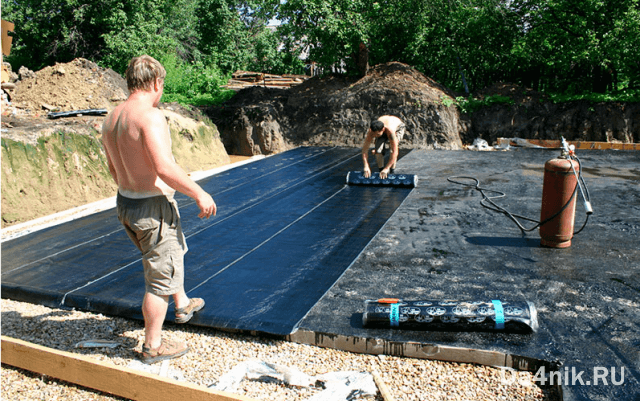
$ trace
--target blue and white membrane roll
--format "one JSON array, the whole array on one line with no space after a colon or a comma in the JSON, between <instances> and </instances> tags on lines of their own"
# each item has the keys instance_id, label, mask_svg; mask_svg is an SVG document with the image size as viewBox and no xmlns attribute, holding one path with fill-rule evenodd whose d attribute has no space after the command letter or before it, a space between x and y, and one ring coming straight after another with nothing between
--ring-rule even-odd
<instances>
[{"instance_id":1,"label":"blue and white membrane roll","mask_svg":"<svg viewBox=\"0 0 640 401\"><path fill-rule=\"evenodd\" d=\"M533 303L527 301L515 302L496 300L488 301L461 301L419 300L411 301L390 298L392 299L366 300L364 304L363 327L381 327L416 330L451 331L499 331L519 333L529 333L538 331L537 312Z\"/></svg>"},{"instance_id":2,"label":"blue and white membrane roll","mask_svg":"<svg viewBox=\"0 0 640 401\"><path fill-rule=\"evenodd\" d=\"M372 173L370 177L366 178L364 177L364 173L360 171L351 171L347 173L346 181L348 185L378 186L393 187L408 187L412 188L417 186L418 182L418 176L411 174L388 174L387 178L383 179L380 176L378 172Z\"/></svg>"}]
</instances>

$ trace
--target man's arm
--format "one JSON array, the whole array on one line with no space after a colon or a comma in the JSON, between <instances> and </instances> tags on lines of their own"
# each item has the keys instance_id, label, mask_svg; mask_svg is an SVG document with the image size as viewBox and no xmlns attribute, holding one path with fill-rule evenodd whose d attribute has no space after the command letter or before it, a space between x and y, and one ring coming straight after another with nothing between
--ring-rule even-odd
<instances>
[{"instance_id":1,"label":"man's arm","mask_svg":"<svg viewBox=\"0 0 640 401\"><path fill-rule=\"evenodd\" d=\"M108 167L111 175L117 185L119 185L118 180L117 172L113 164L107 144L105 142L110 134L108 131L108 124L113 116L109 115L105 121L102 127L101 134L102 132L102 141L101 139L103 149L104 149L107 160Z\"/></svg>"},{"instance_id":2,"label":"man's arm","mask_svg":"<svg viewBox=\"0 0 640 401\"><path fill-rule=\"evenodd\" d=\"M368 155L369 149L372 143L371 130L369 129L366 135L365 140L362 146L363 171L365 178L367 178L371 176L371 172L370 167L368 161Z\"/></svg>"},{"instance_id":3,"label":"man's arm","mask_svg":"<svg viewBox=\"0 0 640 401\"><path fill-rule=\"evenodd\" d=\"M397 161L398 153L398 141L394 131L390 131L389 139L390 153L389 161L388 162L380 173L380 178L386 178L389 173L391 168L394 166Z\"/></svg>"},{"instance_id":4,"label":"man's arm","mask_svg":"<svg viewBox=\"0 0 640 401\"><path fill-rule=\"evenodd\" d=\"M185 171L176 163L171 150L170 137L169 131L163 114L159 109L154 109L149 114L144 122L142 129L142 133L145 150L157 175L168 185L172 188L194 199L200 209L199 218L208 218L216 213L216 205L211 196L189 177Z\"/></svg>"},{"instance_id":5,"label":"man's arm","mask_svg":"<svg viewBox=\"0 0 640 401\"><path fill-rule=\"evenodd\" d=\"M114 167L108 152L107 148L103 143L103 147L105 150L108 166L110 173L116 184L117 186L118 184L119 186L117 173Z\"/></svg>"}]
</instances>

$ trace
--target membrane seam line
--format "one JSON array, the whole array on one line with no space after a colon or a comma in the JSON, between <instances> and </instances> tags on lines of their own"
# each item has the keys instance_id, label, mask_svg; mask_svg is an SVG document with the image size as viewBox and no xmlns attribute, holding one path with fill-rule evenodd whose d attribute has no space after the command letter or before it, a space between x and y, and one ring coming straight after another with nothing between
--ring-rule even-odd
<instances>
[{"instance_id":1,"label":"membrane seam line","mask_svg":"<svg viewBox=\"0 0 640 401\"><path fill-rule=\"evenodd\" d=\"M337 191L322 202L315 206L299 217L281 229L270 237L229 264L212 275L190 290L188 292L195 290L204 284L217 276L235 264L243 259L250 254L254 252L274 238L310 214L314 211L337 195L344 190L348 186L344 185L341 189Z\"/></svg>"},{"instance_id":2,"label":"membrane seam line","mask_svg":"<svg viewBox=\"0 0 640 401\"><path fill-rule=\"evenodd\" d=\"M4 275L18 270L28 266L42 261L49 258L54 257L66 252L82 246L98 240L109 236L115 233L123 230L122 228L117 230L109 233L92 239L84 242L65 249L43 257L37 260L27 263L15 268L5 272L2 272L1 275Z\"/></svg>"},{"instance_id":3,"label":"membrane seam line","mask_svg":"<svg viewBox=\"0 0 640 401\"><path fill-rule=\"evenodd\" d=\"M123 231L123 227L112 232L95 238L54 253L45 256L39 259L22 265L11 270L0 273L0 276L13 272L28 266L42 261L48 258L54 257L74 249L109 236L118 232ZM220 194L247 184L281 170L292 166L307 160L317 157L326 153L335 148L334 147L317 154L298 161L294 163L270 172L270 173L261 175L253 180L249 181L234 187L232 187L220 192ZM195 203L193 200L192 202L187 203L183 206L188 206ZM187 238L203 231L201 230L188 236ZM204 230L212 226L209 226L203 229ZM138 259L137 261L142 259Z\"/></svg>"},{"instance_id":4,"label":"membrane seam line","mask_svg":"<svg viewBox=\"0 0 640 401\"><path fill-rule=\"evenodd\" d=\"M209 228L242 212L254 207L267 200L287 190L303 183L324 172L326 170L323 170L285 189L246 208L241 210L230 216L198 231L188 236L187 238L202 232ZM116 272L118 272L142 260L142 258L139 258L122 267L96 279L81 286L65 293L61 302L63 306L67 295L82 289L111 275ZM345 186L318 205L311 209L282 230L282 231L308 214L346 188L346 184ZM209 280L238 261L243 258L249 253L253 252L257 247L225 267L220 271L205 280L205 282ZM345 163L351 159L356 157L359 155L354 155L333 166L335 167ZM190 292L197 288L204 283L204 282L188 291ZM258 247L269 241L272 237L271 238L259 245ZM280 231L274 235L274 236L280 234Z\"/></svg>"},{"instance_id":5,"label":"membrane seam line","mask_svg":"<svg viewBox=\"0 0 640 401\"><path fill-rule=\"evenodd\" d=\"M255 203L244 208L222 219L218 220L207 226L206 226L195 232L186 236L187 239L202 232L235 216L258 205L279 195L288 190L306 182L307 181L325 172L327 170L323 168L318 172L308 177L273 194L265 198L261 199ZM340 165L345 163L351 159L358 157L360 155L354 155L344 160L339 163L332 166L334 168Z\"/></svg>"},{"instance_id":6,"label":"membrane seam line","mask_svg":"<svg viewBox=\"0 0 640 401\"><path fill-rule=\"evenodd\" d=\"M293 163L285 165L284 167L281 167L266 174L260 175L262 176L257 177L250 181L241 183L241 184L228 188L216 194L216 195L227 192L230 190L235 189L242 186L255 181L262 178L279 171L296 165L303 162L320 156L324 154L329 152L331 150L336 148L334 147L322 152L305 158Z\"/></svg>"},{"instance_id":7,"label":"membrane seam line","mask_svg":"<svg viewBox=\"0 0 640 401\"><path fill-rule=\"evenodd\" d=\"M141 260L141 258L140 258L125 265L120 268L100 277L92 281L88 282L81 286L65 293L60 303L61 306L64 305L67 295L68 295L74 292L82 289L94 283L123 270L127 268Z\"/></svg>"},{"instance_id":8,"label":"membrane seam line","mask_svg":"<svg viewBox=\"0 0 640 401\"><path fill-rule=\"evenodd\" d=\"M279 171L296 165L327 153L331 150L337 147L333 147L322 152L305 158L290 164L286 165L285 167L281 167L268 173L261 175L249 181L243 182L238 185L230 187L224 190L217 193L216 195L222 194L229 191L243 186L251 183L257 180L272 174ZM182 207L190 206L196 202L190 199L190 201L185 203Z\"/></svg>"},{"instance_id":9,"label":"membrane seam line","mask_svg":"<svg viewBox=\"0 0 640 401\"><path fill-rule=\"evenodd\" d=\"M331 150L337 148L335 147L321 153L311 156L287 166L288 167L283 167L273 171L267 174L264 174L249 181L244 182L241 184L234 187L228 188L222 191L215 194L215 196L226 192L232 189L235 189L251 183L257 180L284 169L305 161L309 160L327 153ZM328 165L332 168L343 163L332 165L333 161L329 163L324 165L319 169L326 169ZM196 203L190 198L189 201L183 204L181 207L187 207ZM219 223L217 222L202 229L205 230ZM357 156L350 156L347 160ZM290 188L293 186L289 186L286 188ZM283 192L283 191L276 193L278 194ZM317 172L317 169L312 170ZM192 235L191 233L187 238ZM294 186L298 184L297 182ZM198 231L198 233L202 231Z\"/></svg>"}]
</instances>

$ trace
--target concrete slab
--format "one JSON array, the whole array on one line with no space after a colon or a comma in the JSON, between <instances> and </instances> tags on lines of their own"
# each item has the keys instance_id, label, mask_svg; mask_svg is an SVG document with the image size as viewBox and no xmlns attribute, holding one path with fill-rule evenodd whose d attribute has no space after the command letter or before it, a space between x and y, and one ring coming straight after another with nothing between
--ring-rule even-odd
<instances>
[{"instance_id":1,"label":"concrete slab","mask_svg":"<svg viewBox=\"0 0 640 401\"><path fill-rule=\"evenodd\" d=\"M474 362L533 370L545 367L546 373L555 368L562 375L553 377L555 384L561 383L565 400L640 400L640 227L640 154L632 151L579 151L594 211L585 229L574 238L572 246L567 249L541 248L537 229L524 235L513 221L480 205L481 195L478 191L447 181L451 176L474 176L484 188L505 192L506 197L494 200L513 213L539 219L542 190L544 162L558 155L558 150L516 149L504 152L426 151L415 150L400 160L397 172L419 174L420 183L353 264L301 322L292 340L373 353L393 353L447 360ZM411 299L445 299L490 301L494 299L533 302L538 311L540 328L537 333L525 334L364 329L361 320L365 300L384 297ZM582 225L586 216L580 202L576 214L576 229ZM525 228L534 223L523 221Z\"/></svg>"}]
</instances>

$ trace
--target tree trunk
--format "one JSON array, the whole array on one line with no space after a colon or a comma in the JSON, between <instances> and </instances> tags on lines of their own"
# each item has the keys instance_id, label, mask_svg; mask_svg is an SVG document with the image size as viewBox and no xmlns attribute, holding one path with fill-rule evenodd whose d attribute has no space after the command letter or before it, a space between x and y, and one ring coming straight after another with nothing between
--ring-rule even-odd
<instances>
[{"instance_id":1,"label":"tree trunk","mask_svg":"<svg viewBox=\"0 0 640 401\"><path fill-rule=\"evenodd\" d=\"M364 43L359 43L359 49L357 57L357 66L359 75L363 77L368 73L369 67L368 58L369 60L369 53L368 46Z\"/></svg>"}]
</instances>

